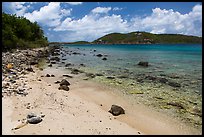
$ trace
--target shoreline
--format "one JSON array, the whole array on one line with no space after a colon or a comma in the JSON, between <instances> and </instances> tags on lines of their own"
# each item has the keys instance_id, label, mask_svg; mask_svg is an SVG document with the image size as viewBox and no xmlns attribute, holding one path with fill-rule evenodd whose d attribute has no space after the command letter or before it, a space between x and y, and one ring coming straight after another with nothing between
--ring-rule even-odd
<instances>
[{"instance_id":1,"label":"shoreline","mask_svg":"<svg viewBox=\"0 0 204 137\"><path fill-rule=\"evenodd\" d=\"M3 115L2 119L6 120L3 125L3 133L8 134L75 134L105 134L109 135L120 134L193 134L203 134L195 129L192 129L181 122L176 120L161 113L152 110L140 104L131 103L131 100L126 100L127 98L118 92L114 92L119 89L113 89L100 83L96 83L88 80L83 80L83 76L70 74L67 70L56 69L55 66L50 68L48 67L42 70L33 66L32 67L35 73L31 72L25 75L24 81L27 81L28 93L26 96L20 95L9 97L4 97L10 100L9 106L12 99L12 108L8 109L8 107L3 108L3 111L8 115ZM46 114L42 122L35 125L30 124L17 130L9 132L9 128L13 128L22 122L23 120L29 112L41 113ZM124 115L114 116L108 112L112 104L116 104L122 106L126 112ZM71 83L69 91L58 90L59 84L54 84L55 81L60 80L65 78ZM73 78L62 77L63 74L67 74L73 76ZM46 74L52 74L56 77L45 77ZM3 98L3 104L6 103Z\"/></svg>"}]
</instances>

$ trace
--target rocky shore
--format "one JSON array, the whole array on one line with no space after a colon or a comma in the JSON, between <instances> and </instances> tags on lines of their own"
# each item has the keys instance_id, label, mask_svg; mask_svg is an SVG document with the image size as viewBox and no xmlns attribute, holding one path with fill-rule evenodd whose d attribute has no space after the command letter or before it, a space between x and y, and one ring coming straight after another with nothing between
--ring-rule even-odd
<instances>
[{"instance_id":1,"label":"rocky shore","mask_svg":"<svg viewBox=\"0 0 204 137\"><path fill-rule=\"evenodd\" d=\"M35 49L29 50L31 49L25 50L17 50L14 52L3 52L2 55L2 97L6 95L9 96L13 94L22 95L26 96L29 93L25 92L30 89L26 85L26 81L24 81L25 77L26 74L31 73L35 73L32 68L33 65L37 65L40 59L43 58L48 57L49 55L49 49L48 47L46 48L41 48Z\"/></svg>"},{"instance_id":2,"label":"rocky shore","mask_svg":"<svg viewBox=\"0 0 204 137\"><path fill-rule=\"evenodd\" d=\"M67 63L67 59L62 58L68 54L76 56L87 56L79 51L69 51L64 50L59 46L51 46L51 47L28 50L18 50L11 53L7 52L2 54L2 98L6 98L9 96L15 97L13 104L15 120L21 121L20 119L21 115L25 116L34 110L38 113L42 113L45 117L45 121L41 122L36 130L32 130L32 128L26 127L14 132L18 134L47 134L45 133L54 134L122 134L164 134L191 134L191 132L188 128L184 129L182 123L176 124L169 120L166 121L166 116L161 122L165 123L165 128L157 122L161 120L157 113L153 116L153 112L140 109L136 105L132 111L133 106L127 103L126 99L119 99L116 95L112 96L112 93L120 93L110 91L111 95L99 85L88 80L96 79L103 77L110 83L119 79L127 79L129 75L114 76L102 73L98 73L86 71L80 68L85 68L86 63L80 64L75 64L72 62ZM140 77L142 80L157 81L170 84L170 82L166 82L166 79L160 79L156 77L145 75ZM177 107L183 110L185 107L177 102L168 102L167 105ZM122 109L118 109L115 113L112 109L115 107L114 103L124 107L125 111ZM130 92L130 94L138 94L142 96L146 94L140 91L136 90ZM93 52L97 58L108 57L95 51ZM44 69L39 66L42 59L46 62L46 68ZM145 126L145 122L148 118L152 124L158 126ZM74 123L76 124L67 125L68 129L65 130L63 124L64 120L67 123ZM58 128L50 126L56 122L61 123ZM202 112L197 109L195 113L202 116ZM40 128L41 124L45 127L50 127L43 130ZM174 82L171 87L178 87ZM70 119L70 115L75 117L77 119ZM92 124L86 127L87 121ZM196 131L193 131L192 134L200 134ZM61 65L64 66L64 72L63 69L59 69ZM118 85L124 85L124 80ZM125 114L118 117L117 114ZM101 129L101 123L105 129ZM99 123L95 123L96 118ZM159 126L163 130L158 130ZM107 128L107 125L111 125L112 126ZM163 98L158 98L156 99L160 100ZM58 118L59 114L61 118ZM80 116L84 116L81 119ZM26 122L23 119L22 122ZM58 129L57 131L52 129Z\"/></svg>"}]
</instances>

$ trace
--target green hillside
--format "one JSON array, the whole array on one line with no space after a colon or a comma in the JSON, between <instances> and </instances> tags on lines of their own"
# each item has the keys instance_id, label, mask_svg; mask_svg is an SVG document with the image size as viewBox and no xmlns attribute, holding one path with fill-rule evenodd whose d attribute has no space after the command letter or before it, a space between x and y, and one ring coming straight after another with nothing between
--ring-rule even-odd
<instances>
[{"instance_id":1,"label":"green hillside","mask_svg":"<svg viewBox=\"0 0 204 137\"><path fill-rule=\"evenodd\" d=\"M144 32L133 32L125 34L117 33L112 33L104 36L92 42L94 44L191 44L195 43L200 44L202 43L202 37L190 36L178 34L155 34Z\"/></svg>"},{"instance_id":2,"label":"green hillside","mask_svg":"<svg viewBox=\"0 0 204 137\"><path fill-rule=\"evenodd\" d=\"M89 42L85 41L79 41L75 42L70 43L72 44L91 44Z\"/></svg>"},{"instance_id":3,"label":"green hillside","mask_svg":"<svg viewBox=\"0 0 204 137\"><path fill-rule=\"evenodd\" d=\"M12 15L4 13L2 13L2 50L5 51L11 50L14 49L22 49L39 47L43 47L48 45L48 42L46 37L44 37L44 35L43 31L37 23L37 22L32 23L30 21L23 17L17 17L16 15Z\"/></svg>"}]
</instances>

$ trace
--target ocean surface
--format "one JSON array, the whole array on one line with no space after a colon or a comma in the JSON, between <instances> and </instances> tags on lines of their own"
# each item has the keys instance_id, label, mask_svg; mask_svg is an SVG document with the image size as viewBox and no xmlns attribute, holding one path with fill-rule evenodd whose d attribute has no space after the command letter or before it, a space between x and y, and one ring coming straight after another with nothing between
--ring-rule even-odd
<instances>
[{"instance_id":1,"label":"ocean surface","mask_svg":"<svg viewBox=\"0 0 204 137\"><path fill-rule=\"evenodd\" d=\"M69 63L73 64L68 67L76 68L88 73L101 74L101 75L94 77L93 80L108 84L122 89L124 93L130 96L134 96L135 100L140 101L147 105L155 107L173 114L177 113L187 121L189 121L198 127L202 125L202 45L196 44L150 44L126 45L62 45L62 53L61 58L64 61L59 65L66 68L65 65ZM137 65L141 60L149 63L149 67L144 67ZM97 57L98 53L102 55L102 57ZM175 101L178 105L175 105Z\"/></svg>"}]
</instances>

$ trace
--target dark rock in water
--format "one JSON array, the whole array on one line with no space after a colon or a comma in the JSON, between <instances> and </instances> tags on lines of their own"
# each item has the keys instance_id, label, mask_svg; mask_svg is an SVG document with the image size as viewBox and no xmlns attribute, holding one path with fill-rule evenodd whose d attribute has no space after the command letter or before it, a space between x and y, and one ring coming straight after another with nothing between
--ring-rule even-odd
<instances>
[{"instance_id":1,"label":"dark rock in water","mask_svg":"<svg viewBox=\"0 0 204 137\"><path fill-rule=\"evenodd\" d=\"M73 78L74 77L66 74L62 75L65 77Z\"/></svg>"},{"instance_id":2,"label":"dark rock in water","mask_svg":"<svg viewBox=\"0 0 204 137\"><path fill-rule=\"evenodd\" d=\"M91 73L86 73L86 76L90 78L95 78L95 74Z\"/></svg>"},{"instance_id":3,"label":"dark rock in water","mask_svg":"<svg viewBox=\"0 0 204 137\"><path fill-rule=\"evenodd\" d=\"M55 77L56 76L52 74L51 77Z\"/></svg>"},{"instance_id":4,"label":"dark rock in water","mask_svg":"<svg viewBox=\"0 0 204 137\"><path fill-rule=\"evenodd\" d=\"M143 83L144 81L144 80L139 78L138 80L137 78L137 82Z\"/></svg>"},{"instance_id":5,"label":"dark rock in water","mask_svg":"<svg viewBox=\"0 0 204 137\"><path fill-rule=\"evenodd\" d=\"M60 83L60 86L65 85L69 86L70 84L67 80L63 79Z\"/></svg>"},{"instance_id":6,"label":"dark rock in water","mask_svg":"<svg viewBox=\"0 0 204 137\"><path fill-rule=\"evenodd\" d=\"M52 67L52 64L49 64L48 67Z\"/></svg>"},{"instance_id":7,"label":"dark rock in water","mask_svg":"<svg viewBox=\"0 0 204 137\"><path fill-rule=\"evenodd\" d=\"M157 79L157 78L153 76L149 76L149 75L145 77L145 79L152 80L153 81Z\"/></svg>"},{"instance_id":8,"label":"dark rock in water","mask_svg":"<svg viewBox=\"0 0 204 137\"><path fill-rule=\"evenodd\" d=\"M183 105L181 103L177 102L168 102L167 105L175 106L181 109L184 109Z\"/></svg>"},{"instance_id":9,"label":"dark rock in water","mask_svg":"<svg viewBox=\"0 0 204 137\"><path fill-rule=\"evenodd\" d=\"M69 91L69 87L66 85L59 85L61 86L57 89L62 90Z\"/></svg>"},{"instance_id":10,"label":"dark rock in water","mask_svg":"<svg viewBox=\"0 0 204 137\"><path fill-rule=\"evenodd\" d=\"M56 64L56 62L54 61L49 62L52 64Z\"/></svg>"},{"instance_id":11,"label":"dark rock in water","mask_svg":"<svg viewBox=\"0 0 204 137\"><path fill-rule=\"evenodd\" d=\"M69 63L64 66L66 67L68 67L73 64Z\"/></svg>"},{"instance_id":12,"label":"dark rock in water","mask_svg":"<svg viewBox=\"0 0 204 137\"><path fill-rule=\"evenodd\" d=\"M97 73L94 75L99 76L104 76L104 75L100 73Z\"/></svg>"},{"instance_id":13,"label":"dark rock in water","mask_svg":"<svg viewBox=\"0 0 204 137\"><path fill-rule=\"evenodd\" d=\"M85 67L85 64L80 64L80 66Z\"/></svg>"},{"instance_id":14,"label":"dark rock in water","mask_svg":"<svg viewBox=\"0 0 204 137\"><path fill-rule=\"evenodd\" d=\"M180 87L182 86L178 83L174 82L169 82L168 84L173 87Z\"/></svg>"},{"instance_id":15,"label":"dark rock in water","mask_svg":"<svg viewBox=\"0 0 204 137\"><path fill-rule=\"evenodd\" d=\"M115 79L115 77L109 76L105 78L109 79Z\"/></svg>"},{"instance_id":16,"label":"dark rock in water","mask_svg":"<svg viewBox=\"0 0 204 137\"><path fill-rule=\"evenodd\" d=\"M141 61L137 64L141 66L148 67L148 65L149 67L148 62L143 62Z\"/></svg>"},{"instance_id":17,"label":"dark rock in water","mask_svg":"<svg viewBox=\"0 0 204 137\"><path fill-rule=\"evenodd\" d=\"M155 96L154 98L158 99L162 99L164 98Z\"/></svg>"},{"instance_id":18,"label":"dark rock in water","mask_svg":"<svg viewBox=\"0 0 204 137\"><path fill-rule=\"evenodd\" d=\"M66 60L66 58L62 58L62 60Z\"/></svg>"},{"instance_id":19,"label":"dark rock in water","mask_svg":"<svg viewBox=\"0 0 204 137\"><path fill-rule=\"evenodd\" d=\"M160 74L160 76L166 76L166 74Z\"/></svg>"},{"instance_id":20,"label":"dark rock in water","mask_svg":"<svg viewBox=\"0 0 204 137\"><path fill-rule=\"evenodd\" d=\"M176 74L172 73L168 75L169 77L173 79L176 79L181 78Z\"/></svg>"},{"instance_id":21,"label":"dark rock in water","mask_svg":"<svg viewBox=\"0 0 204 137\"><path fill-rule=\"evenodd\" d=\"M102 58L102 60L107 60L107 58Z\"/></svg>"},{"instance_id":22,"label":"dark rock in water","mask_svg":"<svg viewBox=\"0 0 204 137\"><path fill-rule=\"evenodd\" d=\"M72 74L78 74L83 72L77 69L72 69L71 75Z\"/></svg>"},{"instance_id":23,"label":"dark rock in water","mask_svg":"<svg viewBox=\"0 0 204 137\"><path fill-rule=\"evenodd\" d=\"M128 76L122 75L120 76L116 77L118 78L128 78Z\"/></svg>"},{"instance_id":24,"label":"dark rock in water","mask_svg":"<svg viewBox=\"0 0 204 137\"><path fill-rule=\"evenodd\" d=\"M104 55L100 54L95 55L98 57L102 57Z\"/></svg>"},{"instance_id":25,"label":"dark rock in water","mask_svg":"<svg viewBox=\"0 0 204 137\"><path fill-rule=\"evenodd\" d=\"M59 62L60 60L60 58L58 57L54 57L50 58L50 60L54 60Z\"/></svg>"},{"instance_id":26,"label":"dark rock in water","mask_svg":"<svg viewBox=\"0 0 204 137\"><path fill-rule=\"evenodd\" d=\"M46 77L50 77L50 75L48 74L46 74Z\"/></svg>"},{"instance_id":27,"label":"dark rock in water","mask_svg":"<svg viewBox=\"0 0 204 137\"><path fill-rule=\"evenodd\" d=\"M168 82L168 79L164 78L158 78L159 82L164 83Z\"/></svg>"},{"instance_id":28,"label":"dark rock in water","mask_svg":"<svg viewBox=\"0 0 204 137\"><path fill-rule=\"evenodd\" d=\"M117 116L121 114L125 114L125 110L121 107L116 105L112 105L110 110L107 112L109 112L115 116Z\"/></svg>"},{"instance_id":29,"label":"dark rock in water","mask_svg":"<svg viewBox=\"0 0 204 137\"><path fill-rule=\"evenodd\" d=\"M82 53L73 52L72 54L76 55L80 55Z\"/></svg>"},{"instance_id":30,"label":"dark rock in water","mask_svg":"<svg viewBox=\"0 0 204 137\"><path fill-rule=\"evenodd\" d=\"M59 56L60 54L56 52L51 53L52 56Z\"/></svg>"}]
</instances>

